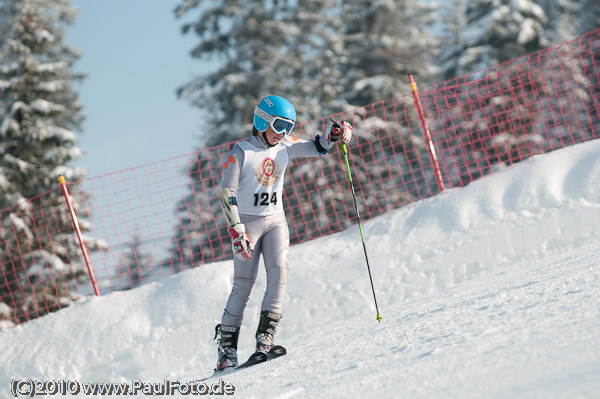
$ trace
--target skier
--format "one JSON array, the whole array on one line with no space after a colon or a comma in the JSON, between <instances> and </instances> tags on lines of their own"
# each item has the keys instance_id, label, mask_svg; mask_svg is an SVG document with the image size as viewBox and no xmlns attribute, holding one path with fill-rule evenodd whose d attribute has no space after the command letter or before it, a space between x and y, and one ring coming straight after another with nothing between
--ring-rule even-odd
<instances>
[{"instance_id":1,"label":"skier","mask_svg":"<svg viewBox=\"0 0 600 399\"><path fill-rule=\"evenodd\" d=\"M332 144L340 139L347 144L352 136L352 126L345 121L328 126L322 136L316 135L315 140L304 140L289 136L296 122L296 113L292 104L284 98L272 95L263 98L255 108L252 135L244 141L237 143L227 155L223 168L222 180L218 195L222 209L226 219L234 253L234 282L220 324L216 326L215 339L219 336L217 371L238 366L237 345L244 311L257 276L260 255L262 254L267 274L267 285L261 308L260 319L256 333L256 351L266 353L274 346L274 335L282 315L282 308L288 269L289 232L282 201L284 174L290 158L299 157L314 157L326 154Z\"/></svg>"}]
</instances>

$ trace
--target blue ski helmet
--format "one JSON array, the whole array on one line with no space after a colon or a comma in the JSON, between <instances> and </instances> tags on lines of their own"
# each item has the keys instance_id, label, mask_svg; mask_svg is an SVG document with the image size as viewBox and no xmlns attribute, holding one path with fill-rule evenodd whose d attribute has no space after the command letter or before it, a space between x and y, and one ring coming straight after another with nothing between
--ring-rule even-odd
<instances>
[{"instance_id":1,"label":"blue ski helmet","mask_svg":"<svg viewBox=\"0 0 600 399\"><path fill-rule=\"evenodd\" d=\"M293 106L289 101L282 97L273 95L270 95L262 99L256 107L254 111L254 127L261 132L265 131L271 122L277 117L284 118L292 122L290 128L285 130L288 135L296 120L296 112Z\"/></svg>"}]
</instances>

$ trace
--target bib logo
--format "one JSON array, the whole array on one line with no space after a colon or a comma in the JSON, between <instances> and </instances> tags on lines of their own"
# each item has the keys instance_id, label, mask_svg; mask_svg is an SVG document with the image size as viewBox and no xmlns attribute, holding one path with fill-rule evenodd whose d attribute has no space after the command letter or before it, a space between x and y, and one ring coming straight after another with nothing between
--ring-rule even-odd
<instances>
[{"instance_id":1,"label":"bib logo","mask_svg":"<svg viewBox=\"0 0 600 399\"><path fill-rule=\"evenodd\" d=\"M262 163L256 170L255 175L259 183L266 186L271 186L280 178L281 172L279 165L274 160L270 158L266 158Z\"/></svg>"}]
</instances>

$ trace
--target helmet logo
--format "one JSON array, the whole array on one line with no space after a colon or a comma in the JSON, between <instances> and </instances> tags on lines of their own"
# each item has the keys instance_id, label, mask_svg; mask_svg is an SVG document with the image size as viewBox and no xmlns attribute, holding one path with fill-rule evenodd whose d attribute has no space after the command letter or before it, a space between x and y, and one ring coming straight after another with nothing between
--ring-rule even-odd
<instances>
[{"instance_id":1,"label":"helmet logo","mask_svg":"<svg viewBox=\"0 0 600 399\"><path fill-rule=\"evenodd\" d=\"M268 98L268 97L264 99L265 103L270 107L274 107L272 106L274 105L272 101Z\"/></svg>"}]
</instances>

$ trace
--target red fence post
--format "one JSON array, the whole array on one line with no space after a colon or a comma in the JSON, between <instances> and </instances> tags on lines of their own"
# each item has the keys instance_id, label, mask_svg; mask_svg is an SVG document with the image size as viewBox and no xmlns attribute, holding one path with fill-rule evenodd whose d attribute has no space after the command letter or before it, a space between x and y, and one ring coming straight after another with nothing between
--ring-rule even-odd
<instances>
[{"instance_id":1,"label":"red fence post","mask_svg":"<svg viewBox=\"0 0 600 399\"><path fill-rule=\"evenodd\" d=\"M100 295L89 259L88 255L83 239L79 225L77 217L71 202L67 186L66 185L64 176L59 176L58 180L61 185L63 193L65 197L71 216L76 232L83 255L96 296L100 296Z\"/></svg>"},{"instance_id":2,"label":"red fence post","mask_svg":"<svg viewBox=\"0 0 600 399\"><path fill-rule=\"evenodd\" d=\"M428 145L429 152L431 156L434 167L437 182L440 189L442 192L445 189L439 165L436 154L435 148L428 129L423 111L420 103L419 96L417 90L417 86L413 79L413 75L409 75L409 80L413 95L415 106L417 109L424 131L424 132Z\"/></svg>"}]
</instances>

